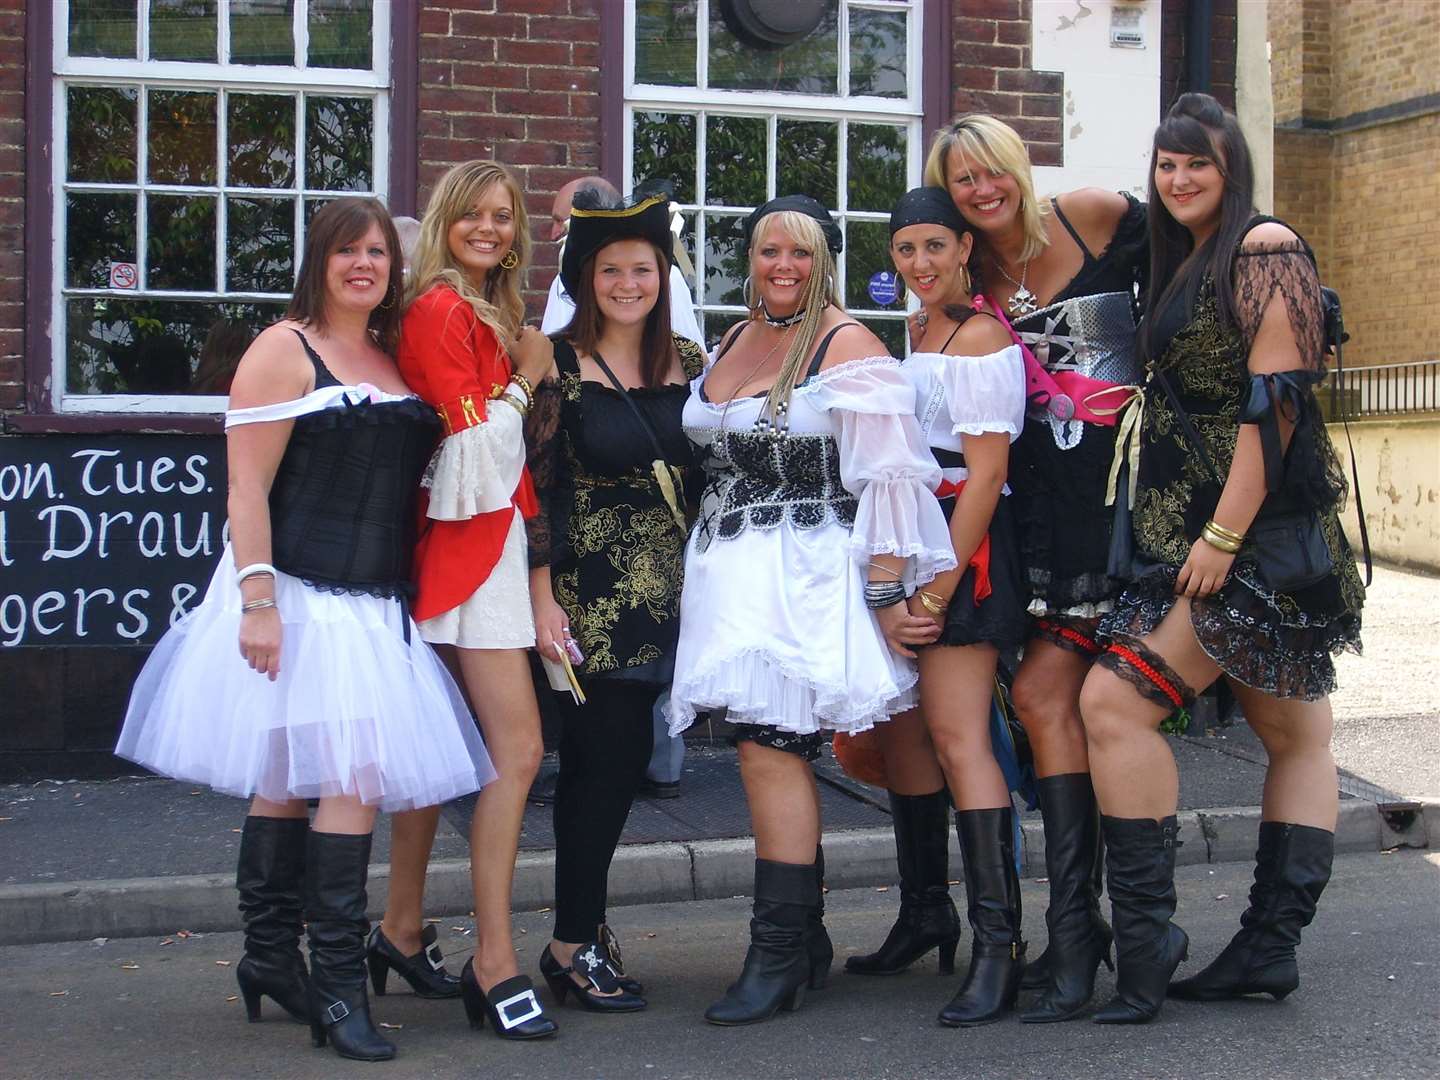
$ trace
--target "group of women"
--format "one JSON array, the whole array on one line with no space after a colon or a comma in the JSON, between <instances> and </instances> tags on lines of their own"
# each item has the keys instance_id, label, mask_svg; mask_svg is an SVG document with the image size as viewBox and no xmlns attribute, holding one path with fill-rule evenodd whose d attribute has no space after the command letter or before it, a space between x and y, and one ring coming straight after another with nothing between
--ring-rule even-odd
<instances>
[{"instance_id":1,"label":"group of women","mask_svg":"<svg viewBox=\"0 0 1440 1080\"><path fill-rule=\"evenodd\" d=\"M739 976L704 1016L723 1026L763 1021L824 986L835 955L824 920L820 804L811 765L833 735L871 738L883 759L901 873L901 913L877 952L847 958L847 972L892 975L935 948L949 974L962 928L947 885L950 808L963 856L972 961L940 1023L964 1027L999 1020L1032 988L1023 1022L1065 1021L1085 1012L1114 940L1117 991L1096 1022L1145 1022L1169 995L1203 1000L1296 987L1295 947L1329 875L1337 802L1329 739L1333 651L1358 645L1361 588L1334 513L1344 493L1311 389L1325 369L1320 291L1308 247L1282 223L1253 215L1250 158L1234 119L1206 95L1184 95L1156 131L1148 202L1090 189L1037 199L1023 142L999 120L966 115L937 134L921 186L894 206L890 253L917 306L903 363L844 311L835 283L843 235L824 206L805 196L776 197L746 219L748 313L706 356L669 329L670 234L664 201L577 196L560 271L576 317L553 341L524 325L519 286L530 248L523 193L503 166L477 161L453 168L434 189L406 277L390 217L374 200L338 199L314 216L288 318L260 334L237 370L228 413L231 539L202 604L166 634L137 682L117 752L158 771L252 798L236 872L247 943L236 974L252 1021L266 994L344 1056L377 1061L396 1053L370 1019L365 968L378 995L393 969L423 997L462 997L470 1022L508 1038L541 1038L558 1030L516 962L508 907L525 797L543 749L527 651L575 673L581 693L565 699L556 803L556 923L538 964L555 1000L611 1013L645 1008L644 987L626 971L605 914L608 868L650 753L652 705L667 687L672 731L721 710L732 725L757 848L750 946ZM1187 938L1173 923L1177 782L1160 721L1224 675L1270 754L1254 886L1240 932L1207 969L1172 984ZM1012 697L1035 751L1050 890L1047 949L1026 962L1009 791L988 734L997 660L1023 649ZM471 833L477 946L458 980L449 974L421 910L439 802L479 790ZM366 877L375 811L393 812L389 907L366 941ZM1265 545L1298 525L1318 544L1319 568L1301 580ZM1100 914L1102 846L1114 927Z\"/></svg>"}]
</instances>

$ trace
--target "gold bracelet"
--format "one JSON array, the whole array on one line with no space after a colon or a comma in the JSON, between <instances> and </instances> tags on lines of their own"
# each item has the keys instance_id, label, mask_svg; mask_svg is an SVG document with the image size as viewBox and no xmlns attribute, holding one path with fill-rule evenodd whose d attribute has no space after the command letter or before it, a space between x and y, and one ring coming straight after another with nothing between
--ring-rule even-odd
<instances>
[{"instance_id":1,"label":"gold bracelet","mask_svg":"<svg viewBox=\"0 0 1440 1080\"><path fill-rule=\"evenodd\" d=\"M942 618L948 610L949 602L935 594L925 590L916 590L922 605L931 615Z\"/></svg>"},{"instance_id":2,"label":"gold bracelet","mask_svg":"<svg viewBox=\"0 0 1440 1080\"><path fill-rule=\"evenodd\" d=\"M523 375L517 372L511 374L510 381L519 386L529 401L533 402L534 398L534 388L532 383Z\"/></svg>"},{"instance_id":3,"label":"gold bracelet","mask_svg":"<svg viewBox=\"0 0 1440 1080\"><path fill-rule=\"evenodd\" d=\"M903 575L898 571L878 563L872 561L867 564L869 568L879 570L890 575L896 579L902 579Z\"/></svg>"},{"instance_id":4,"label":"gold bracelet","mask_svg":"<svg viewBox=\"0 0 1440 1080\"><path fill-rule=\"evenodd\" d=\"M1237 544L1243 544L1245 539L1245 535L1228 529L1211 519L1205 526L1218 535Z\"/></svg>"},{"instance_id":5,"label":"gold bracelet","mask_svg":"<svg viewBox=\"0 0 1440 1080\"><path fill-rule=\"evenodd\" d=\"M1201 537L1206 543L1224 553L1234 555L1241 550L1241 543L1232 540L1216 532L1207 524L1202 530Z\"/></svg>"},{"instance_id":6,"label":"gold bracelet","mask_svg":"<svg viewBox=\"0 0 1440 1080\"><path fill-rule=\"evenodd\" d=\"M517 411L523 420L528 416L529 407L519 402L513 395L506 393L493 400L497 403L502 403L506 404Z\"/></svg>"}]
</instances>

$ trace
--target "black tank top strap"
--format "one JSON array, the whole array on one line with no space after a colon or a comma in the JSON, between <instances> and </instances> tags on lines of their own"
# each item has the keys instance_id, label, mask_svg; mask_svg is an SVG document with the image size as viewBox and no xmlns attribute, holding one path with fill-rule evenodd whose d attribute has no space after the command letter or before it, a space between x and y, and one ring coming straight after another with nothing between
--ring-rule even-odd
<instances>
[{"instance_id":1,"label":"black tank top strap","mask_svg":"<svg viewBox=\"0 0 1440 1080\"><path fill-rule=\"evenodd\" d=\"M727 340L723 340L715 355L713 363L718 361L731 350L749 324L749 321L744 321L739 324L737 329L731 334Z\"/></svg>"},{"instance_id":2,"label":"black tank top strap","mask_svg":"<svg viewBox=\"0 0 1440 1080\"><path fill-rule=\"evenodd\" d=\"M839 331L851 326L857 326L861 324L854 322L846 322L833 327L822 340L807 369L806 379L815 377L820 371L830 343Z\"/></svg>"},{"instance_id":3,"label":"black tank top strap","mask_svg":"<svg viewBox=\"0 0 1440 1080\"><path fill-rule=\"evenodd\" d=\"M300 340L305 351L312 364L315 374L315 389L343 384L328 368L301 331L292 327L292 330Z\"/></svg>"},{"instance_id":4,"label":"black tank top strap","mask_svg":"<svg viewBox=\"0 0 1440 1080\"><path fill-rule=\"evenodd\" d=\"M953 340L955 336L959 331L963 323L958 323L948 336L938 351L943 354Z\"/></svg>"},{"instance_id":5,"label":"black tank top strap","mask_svg":"<svg viewBox=\"0 0 1440 1080\"><path fill-rule=\"evenodd\" d=\"M1051 204L1057 218L1065 228L1081 251L1086 262L1094 261L1094 257L1087 246L1061 209L1057 198L1051 198Z\"/></svg>"}]
</instances>

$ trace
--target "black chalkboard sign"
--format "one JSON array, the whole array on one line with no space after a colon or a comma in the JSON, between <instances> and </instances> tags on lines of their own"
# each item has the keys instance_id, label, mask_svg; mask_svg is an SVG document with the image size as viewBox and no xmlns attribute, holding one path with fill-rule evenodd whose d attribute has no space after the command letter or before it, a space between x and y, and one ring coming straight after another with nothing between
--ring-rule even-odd
<instances>
[{"instance_id":1,"label":"black chalkboard sign","mask_svg":"<svg viewBox=\"0 0 1440 1080\"><path fill-rule=\"evenodd\" d=\"M227 538L225 446L223 436L118 435L95 437L45 436L0 438L0 647L151 645L202 597Z\"/></svg>"}]
</instances>

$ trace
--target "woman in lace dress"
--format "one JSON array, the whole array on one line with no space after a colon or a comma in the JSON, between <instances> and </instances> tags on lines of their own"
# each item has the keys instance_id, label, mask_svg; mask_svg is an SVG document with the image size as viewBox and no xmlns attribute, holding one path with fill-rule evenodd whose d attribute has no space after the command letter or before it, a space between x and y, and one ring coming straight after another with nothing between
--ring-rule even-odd
<instances>
[{"instance_id":1,"label":"woman in lace dress","mask_svg":"<svg viewBox=\"0 0 1440 1080\"><path fill-rule=\"evenodd\" d=\"M686 555L680 638L670 708L672 732L685 729L701 711L724 709L736 729L740 766L752 817L757 853L751 943L740 978L705 1014L712 1024L749 1024L798 1005L806 988L822 986L834 955L821 921L820 804L811 765L831 732L862 732L914 704L915 669L899 650L934 638L935 623L909 615L896 576L909 570L920 585L956 565L945 519L932 492L941 476L915 421L914 391L879 341L842 311L835 289L835 263L843 237L823 206L807 196L785 196L759 207L746 221L751 316L724 334L708 373L696 381L684 413L685 429L703 456L707 483Z\"/></svg>"},{"instance_id":2,"label":"woman in lace dress","mask_svg":"<svg viewBox=\"0 0 1440 1080\"><path fill-rule=\"evenodd\" d=\"M1254 886L1240 932L1204 972L1168 986L1171 996L1209 1000L1263 992L1280 999L1299 985L1294 950L1330 875L1338 798L1328 695L1336 685L1332 653L1358 648L1363 589L1336 516L1345 490L1312 388L1325 374L1324 326L1316 267L1307 244L1281 222L1254 215L1252 160L1235 118L1206 94L1183 94L1155 134L1150 190L1151 286L1139 339L1147 366L1133 514L1136 559L1132 581L1100 627L1107 649L1085 682L1081 703L1105 839L1119 969L1116 998L1094 1018L1101 1023L1144 1023L1159 1013L1171 975L1187 953L1187 935L1173 923L1178 781L1174 759L1158 729L1161 720L1221 676L1227 680L1268 755ZM1316 572L1298 576L1275 560L1304 550L1315 556Z\"/></svg>"}]
</instances>

